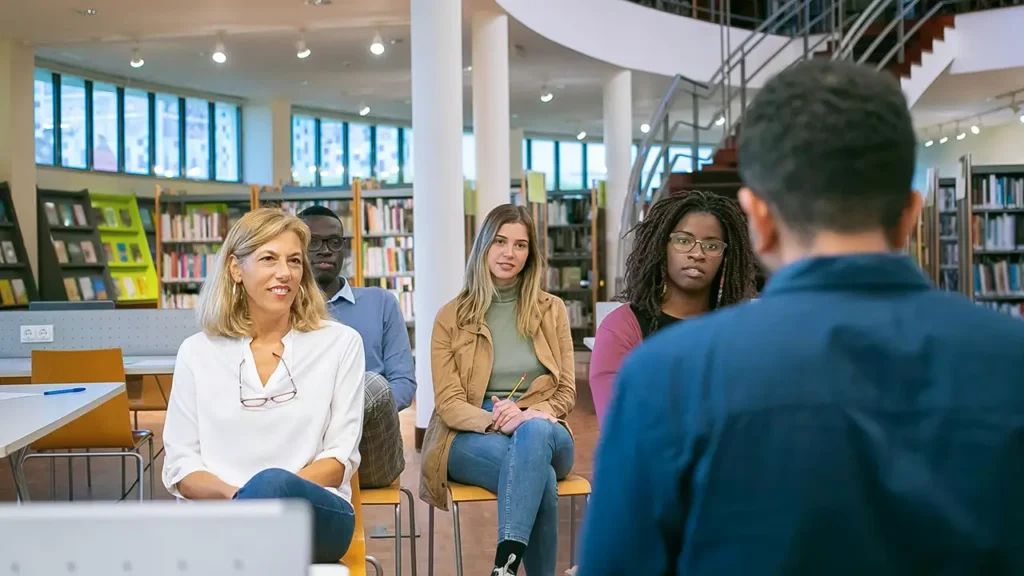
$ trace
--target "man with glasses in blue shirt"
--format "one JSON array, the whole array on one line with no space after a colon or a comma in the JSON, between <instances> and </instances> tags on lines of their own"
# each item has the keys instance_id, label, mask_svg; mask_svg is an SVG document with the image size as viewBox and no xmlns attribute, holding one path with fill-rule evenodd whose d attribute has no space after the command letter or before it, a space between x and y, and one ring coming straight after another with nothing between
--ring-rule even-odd
<instances>
[{"instance_id":1,"label":"man with glasses in blue shirt","mask_svg":"<svg viewBox=\"0 0 1024 576\"><path fill-rule=\"evenodd\" d=\"M405 465L402 440L397 413L411 405L416 389L413 360L406 324L394 295L381 288L353 288L341 274L345 260L347 243L343 224L335 212L323 206L311 206L298 214L311 230L309 258L316 281L328 299L328 312L338 321L356 330L363 339L367 376L366 381L363 438L360 447L362 461L359 471L361 487L368 488L388 486L400 475Z\"/></svg>"}]
</instances>

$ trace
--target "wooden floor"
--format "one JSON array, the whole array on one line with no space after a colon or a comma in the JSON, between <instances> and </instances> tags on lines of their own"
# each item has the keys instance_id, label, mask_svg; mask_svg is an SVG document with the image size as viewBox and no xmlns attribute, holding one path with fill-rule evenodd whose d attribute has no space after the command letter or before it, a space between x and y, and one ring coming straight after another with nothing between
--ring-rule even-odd
<instances>
[{"instance_id":1,"label":"wooden floor","mask_svg":"<svg viewBox=\"0 0 1024 576\"><path fill-rule=\"evenodd\" d=\"M492 503L463 505L461 516L465 576L479 576L490 574L496 542L496 506ZM577 353L577 401L575 409L568 419L576 440L574 472L590 479L592 471L592 456L597 435L596 418L587 380L589 353ZM420 455L414 448L415 406L401 413L407 467L402 476L402 484L412 490L417 497L416 513L418 528L417 552L419 574L427 575L427 505L418 499ZM74 500L115 500L118 496L121 484L120 464L115 461L104 462L94 461L92 469L93 483L91 491L86 488L85 462L79 458L74 467ZM393 534L394 520L393 507L365 507L364 513L368 553L380 559L386 575L393 575L395 570L393 540L373 537L381 533ZM438 511L436 515L435 576L455 576L452 521L449 513ZM40 458L27 462L26 473L32 498L38 500L51 499L49 464ZM569 500L560 501L560 519L558 575L569 567ZM139 414L139 427L154 431L159 451L164 416L163 412L145 412ZM0 502L14 501L12 478L7 462L0 462ZM66 461L58 461L56 476L57 485L56 499L68 500L68 476ZM162 500L172 498L162 486L159 475L162 462L162 457L156 463L157 472L155 497ZM407 541L404 546L403 573L410 574L409 547ZM582 517L583 502L578 504L577 522ZM134 482L134 474L129 466L128 485ZM403 532L408 533L408 523L404 517Z\"/></svg>"}]
</instances>

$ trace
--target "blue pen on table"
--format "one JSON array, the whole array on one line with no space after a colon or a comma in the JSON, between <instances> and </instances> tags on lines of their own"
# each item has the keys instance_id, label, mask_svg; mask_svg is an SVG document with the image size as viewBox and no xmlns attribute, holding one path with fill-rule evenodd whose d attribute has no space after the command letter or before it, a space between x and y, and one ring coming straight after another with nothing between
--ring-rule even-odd
<instances>
[{"instance_id":1,"label":"blue pen on table","mask_svg":"<svg viewBox=\"0 0 1024 576\"><path fill-rule=\"evenodd\" d=\"M74 388L60 389L47 391L43 392L43 395L56 395L83 392L87 389L84 387L76 387Z\"/></svg>"}]
</instances>

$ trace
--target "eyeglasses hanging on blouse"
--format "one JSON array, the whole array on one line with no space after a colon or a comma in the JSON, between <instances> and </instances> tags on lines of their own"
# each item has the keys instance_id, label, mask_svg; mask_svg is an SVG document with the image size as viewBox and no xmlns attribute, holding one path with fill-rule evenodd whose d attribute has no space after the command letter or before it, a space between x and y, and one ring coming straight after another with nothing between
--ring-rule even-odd
<instances>
[{"instance_id":1,"label":"eyeglasses hanging on blouse","mask_svg":"<svg viewBox=\"0 0 1024 576\"><path fill-rule=\"evenodd\" d=\"M264 397L256 398L244 398L242 394L242 369L245 359L240 362L238 379L239 383L239 394L240 402L244 407L253 408L261 407L270 402L281 404L285 403L293 399L297 396L297 388L289 368L282 357L275 353L272 355L278 359L285 369L292 387L291 391L275 395L268 398Z\"/></svg>"}]
</instances>

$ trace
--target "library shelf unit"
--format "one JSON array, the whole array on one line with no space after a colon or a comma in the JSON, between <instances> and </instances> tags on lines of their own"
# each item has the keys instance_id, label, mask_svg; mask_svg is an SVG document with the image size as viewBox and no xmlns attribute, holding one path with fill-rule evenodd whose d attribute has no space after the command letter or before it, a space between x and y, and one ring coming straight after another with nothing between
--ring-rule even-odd
<instances>
[{"instance_id":1,"label":"library shelf unit","mask_svg":"<svg viewBox=\"0 0 1024 576\"><path fill-rule=\"evenodd\" d=\"M960 262L961 292L979 304L1019 318L1024 318L1024 165L1008 165L974 166L969 154L961 159L963 193L957 193L958 223L960 230Z\"/></svg>"},{"instance_id":2,"label":"library shelf unit","mask_svg":"<svg viewBox=\"0 0 1024 576\"><path fill-rule=\"evenodd\" d=\"M156 235L156 273L159 280L159 308L195 308L199 291L205 279L206 271L214 266L216 255L230 228L243 215L257 205L254 193L196 194L176 193L158 186L155 194L154 219Z\"/></svg>"},{"instance_id":3,"label":"library shelf unit","mask_svg":"<svg viewBox=\"0 0 1024 576\"><path fill-rule=\"evenodd\" d=\"M9 186L6 182L0 182L0 310L24 309L30 301L40 299L32 272Z\"/></svg>"},{"instance_id":4,"label":"library shelf unit","mask_svg":"<svg viewBox=\"0 0 1024 576\"><path fill-rule=\"evenodd\" d=\"M43 300L60 301L116 300L119 294L117 286L112 280L105 256L96 218L88 190L64 191L37 189L38 217L38 242L40 295Z\"/></svg>"},{"instance_id":5,"label":"library shelf unit","mask_svg":"<svg viewBox=\"0 0 1024 576\"><path fill-rule=\"evenodd\" d=\"M545 290L563 299L568 310L573 341L577 348L584 349L583 338L591 336L595 333L596 306L603 296L604 281L599 276L603 266L603 251L601 247L604 235L603 208L599 205L597 189L573 191L548 191L546 206L530 203L541 234L540 243L546 255L548 264L545 279Z\"/></svg>"},{"instance_id":6,"label":"library shelf unit","mask_svg":"<svg viewBox=\"0 0 1024 576\"><path fill-rule=\"evenodd\" d=\"M156 260L156 229L155 206L155 198L143 197L137 197L136 200L143 229L151 255L151 259L154 263L154 271Z\"/></svg>"},{"instance_id":7,"label":"library shelf unit","mask_svg":"<svg viewBox=\"0 0 1024 576\"><path fill-rule=\"evenodd\" d=\"M956 200L956 178L939 178L937 172L933 169L928 172L928 186L923 209L916 228L911 234L907 250L937 287L943 290L955 292L959 292L959 242Z\"/></svg>"},{"instance_id":8,"label":"library shelf unit","mask_svg":"<svg viewBox=\"0 0 1024 576\"><path fill-rule=\"evenodd\" d=\"M155 307L159 296L159 287L153 259L146 230L147 223L152 229L152 213L147 211L145 218L134 195L90 194L93 211L102 244L102 251L97 254L107 262L111 278L115 285L117 306L128 307Z\"/></svg>"}]
</instances>

